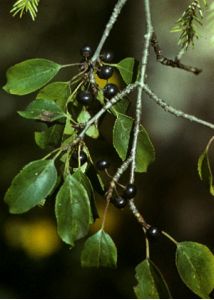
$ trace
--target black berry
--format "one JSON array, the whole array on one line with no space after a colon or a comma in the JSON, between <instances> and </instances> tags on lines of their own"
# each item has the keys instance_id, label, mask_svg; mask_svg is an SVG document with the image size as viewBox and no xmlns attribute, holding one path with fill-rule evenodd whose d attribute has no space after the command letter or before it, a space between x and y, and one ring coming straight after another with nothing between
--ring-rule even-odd
<instances>
[{"instance_id":1,"label":"black berry","mask_svg":"<svg viewBox=\"0 0 214 300\"><path fill-rule=\"evenodd\" d=\"M127 204L127 199L124 198L120 196L115 196L117 197L113 197L111 200L112 203L115 207L120 209L125 207Z\"/></svg>"},{"instance_id":2,"label":"black berry","mask_svg":"<svg viewBox=\"0 0 214 300\"><path fill-rule=\"evenodd\" d=\"M117 86L114 84L110 84L110 83L106 85L103 90L104 96L105 97L108 99L111 99L112 98L117 94L118 90Z\"/></svg>"},{"instance_id":3,"label":"black berry","mask_svg":"<svg viewBox=\"0 0 214 300\"><path fill-rule=\"evenodd\" d=\"M90 91L84 90L85 91L80 91L77 95L76 97L78 102L81 104L87 106L85 105L90 105L93 99L93 97Z\"/></svg>"},{"instance_id":4,"label":"black berry","mask_svg":"<svg viewBox=\"0 0 214 300\"><path fill-rule=\"evenodd\" d=\"M104 159L97 161L96 166L98 170L102 171L108 168L109 168L110 164L110 162Z\"/></svg>"},{"instance_id":5,"label":"black berry","mask_svg":"<svg viewBox=\"0 0 214 300\"><path fill-rule=\"evenodd\" d=\"M83 57L86 58L86 59L91 57L93 53L92 47L88 45L86 45L82 48L81 48L80 52Z\"/></svg>"},{"instance_id":6,"label":"black berry","mask_svg":"<svg viewBox=\"0 0 214 300\"><path fill-rule=\"evenodd\" d=\"M155 239L159 237L161 233L161 230L158 228L154 226L150 226L148 230L147 231L147 236L152 239Z\"/></svg>"},{"instance_id":7,"label":"black berry","mask_svg":"<svg viewBox=\"0 0 214 300\"><path fill-rule=\"evenodd\" d=\"M113 61L114 57L114 55L112 51L103 51L100 56L100 57L103 62L110 63Z\"/></svg>"},{"instance_id":8,"label":"black berry","mask_svg":"<svg viewBox=\"0 0 214 300\"><path fill-rule=\"evenodd\" d=\"M133 184L128 184L125 189L123 195L123 197L127 199L131 199L135 197L137 192L137 189L135 185Z\"/></svg>"},{"instance_id":9,"label":"black berry","mask_svg":"<svg viewBox=\"0 0 214 300\"><path fill-rule=\"evenodd\" d=\"M83 165L87 160L87 156L85 152L83 151L78 152L76 149L72 154L72 159L74 163L74 167L77 167L80 162L80 165Z\"/></svg>"},{"instance_id":10,"label":"black berry","mask_svg":"<svg viewBox=\"0 0 214 300\"><path fill-rule=\"evenodd\" d=\"M97 72L98 77L101 79L108 79L113 75L113 71L114 71L113 67L106 65L102 65L104 66L101 66L99 70Z\"/></svg>"}]
</instances>

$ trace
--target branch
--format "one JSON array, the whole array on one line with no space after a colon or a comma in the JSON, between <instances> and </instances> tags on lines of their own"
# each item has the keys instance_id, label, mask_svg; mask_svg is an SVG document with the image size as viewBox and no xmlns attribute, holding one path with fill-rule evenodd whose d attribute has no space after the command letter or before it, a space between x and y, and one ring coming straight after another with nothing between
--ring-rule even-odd
<instances>
[{"instance_id":1,"label":"branch","mask_svg":"<svg viewBox=\"0 0 214 300\"><path fill-rule=\"evenodd\" d=\"M132 83L134 84L130 84L123 90L115 96L104 105L100 111L99 111L86 123L84 128L77 138L82 139L83 139L86 133L90 126L97 122L98 122L99 118L109 109L120 100L124 97L130 93L137 87L138 83Z\"/></svg>"},{"instance_id":2,"label":"branch","mask_svg":"<svg viewBox=\"0 0 214 300\"><path fill-rule=\"evenodd\" d=\"M119 15L120 14L123 7L126 4L127 0L118 0L118 1L115 6L110 18L106 26L100 41L94 54L91 60L92 64L93 63L99 58L101 50L102 50L103 46L111 31L113 27L116 22Z\"/></svg>"},{"instance_id":3,"label":"branch","mask_svg":"<svg viewBox=\"0 0 214 300\"><path fill-rule=\"evenodd\" d=\"M131 162L131 157L130 157L126 159L118 169L111 181L109 187L109 188L106 194L106 201L107 201L104 212L103 217L102 223L102 227L101 227L103 230L105 223L107 214L109 205L112 197L113 191L120 178L125 171L126 171L129 166Z\"/></svg>"},{"instance_id":4,"label":"branch","mask_svg":"<svg viewBox=\"0 0 214 300\"><path fill-rule=\"evenodd\" d=\"M212 129L214 129L214 124L203 120L198 118L193 115L187 114L182 111L178 110L173 107L169 105L163 100L160 98L153 92L151 90L146 84L143 88L144 92L153 100L165 110L165 111L170 113L178 117L180 117L189 120L189 121L197 123Z\"/></svg>"},{"instance_id":5,"label":"branch","mask_svg":"<svg viewBox=\"0 0 214 300\"><path fill-rule=\"evenodd\" d=\"M150 0L144 0L145 11L146 23L146 33L144 37L145 39L145 43L144 48L142 53L142 57L138 83L137 98L136 104L135 121L134 130L131 151L131 156L130 154L131 162L130 183L134 183L134 178L136 163L136 154L138 137L140 129L141 118L142 108L142 96L143 88L145 84L146 68L147 68L149 52L149 48L153 32L153 28L152 24L150 8ZM136 218L139 223L144 227L144 233L147 227L148 229L148 225L138 210L134 202L134 198L129 201L129 207L131 211Z\"/></svg>"},{"instance_id":6,"label":"branch","mask_svg":"<svg viewBox=\"0 0 214 300\"><path fill-rule=\"evenodd\" d=\"M166 66L170 66L170 67L182 69L188 72L190 72L196 75L200 74L202 71L201 69L187 65L184 64L180 62L180 59L183 54L183 51L180 51L179 55L173 60L166 57L162 55L162 51L159 45L156 34L153 32L152 38L151 40L151 44L155 52L157 61Z\"/></svg>"},{"instance_id":7,"label":"branch","mask_svg":"<svg viewBox=\"0 0 214 300\"><path fill-rule=\"evenodd\" d=\"M149 54L149 47L151 42L156 54L157 60L165 65L180 68L198 75L202 70L182 64L180 60L184 52L183 49L174 60L168 59L162 55L156 36L153 31L150 8L150 0L144 0L146 23L146 27L145 42L142 54L141 64L139 72L139 79L134 83L127 86L123 91L119 93L104 105L102 109L98 112L86 123L84 128L74 142L75 143L79 143L84 137L91 125L98 122L99 118L109 109L122 98L136 88L137 88L137 95L135 117L132 145L130 155L121 165L117 170L110 183L109 188L106 194L106 200L107 200L102 223L102 228L104 228L107 213L113 192L121 177L129 167L131 164L130 177L130 183L134 183L134 177L136 165L136 154L138 137L140 129L142 106L142 97L143 91L149 95L158 104L167 111L173 114L201 124L214 129L214 124L209 123L192 116L179 111L168 105L151 91L145 83L146 72ZM92 65L98 60L103 46L121 11L127 0L118 0L107 24L98 46L91 60ZM150 225L146 223L143 217L138 210L134 202L134 198L129 201L129 208L138 221L144 228L144 232Z\"/></svg>"},{"instance_id":8,"label":"branch","mask_svg":"<svg viewBox=\"0 0 214 300\"><path fill-rule=\"evenodd\" d=\"M149 51L150 42L152 37L153 32L153 28L151 18L150 5L149 0L144 0L145 9L146 23L146 28L147 26L145 37L145 43L142 55L141 66L139 76L137 96L136 107L135 119L135 123L133 137L131 152L131 156L132 160L130 178L130 183L134 183L134 178L136 154L137 144L140 127L142 108L142 93L143 87L145 83L145 79L146 69L148 61Z\"/></svg>"},{"instance_id":9,"label":"branch","mask_svg":"<svg viewBox=\"0 0 214 300\"><path fill-rule=\"evenodd\" d=\"M110 203L113 192L114 189L120 178L128 168L130 164L131 162L132 164L132 156L130 155L122 164L117 170L117 171L111 181L109 187L106 198L107 202L105 209L102 225L102 229L104 226L108 207ZM129 207L131 211L136 218L138 222L142 225L144 229L148 228L149 226L143 217L138 210L134 202L134 199L130 199L132 200L129 200Z\"/></svg>"},{"instance_id":10,"label":"branch","mask_svg":"<svg viewBox=\"0 0 214 300\"><path fill-rule=\"evenodd\" d=\"M146 229L149 228L150 225L146 222L142 215L140 214L134 202L134 199L130 199L132 200L129 200L129 207L133 214L137 220L143 227L144 228Z\"/></svg>"}]
</instances>

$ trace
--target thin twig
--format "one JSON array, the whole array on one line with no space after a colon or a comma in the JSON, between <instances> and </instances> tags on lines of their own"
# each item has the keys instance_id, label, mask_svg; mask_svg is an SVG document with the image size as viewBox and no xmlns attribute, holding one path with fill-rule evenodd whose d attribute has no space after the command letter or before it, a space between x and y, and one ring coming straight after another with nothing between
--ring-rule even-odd
<instances>
[{"instance_id":1,"label":"thin twig","mask_svg":"<svg viewBox=\"0 0 214 300\"><path fill-rule=\"evenodd\" d=\"M128 0L118 0L118 1L115 6L110 18L106 26L100 41L94 54L91 60L92 63L94 63L99 57L101 51L105 42L109 35L113 27L116 22L118 17L127 1Z\"/></svg>"},{"instance_id":2,"label":"thin twig","mask_svg":"<svg viewBox=\"0 0 214 300\"><path fill-rule=\"evenodd\" d=\"M130 199L132 200L129 200L129 207L131 211L137 220L145 229L149 227L149 226L143 217L138 210L134 202L134 199Z\"/></svg>"},{"instance_id":3,"label":"thin twig","mask_svg":"<svg viewBox=\"0 0 214 300\"><path fill-rule=\"evenodd\" d=\"M123 174L128 168L132 160L131 156L127 158L118 169L114 176L112 181L114 182L118 182L120 178Z\"/></svg>"},{"instance_id":4,"label":"thin twig","mask_svg":"<svg viewBox=\"0 0 214 300\"><path fill-rule=\"evenodd\" d=\"M159 97L153 92L151 90L146 84L143 88L144 92L153 100L165 110L165 111L170 113L178 117L180 117L189 120L189 121L197 123L212 129L214 129L214 124L203 120L198 118L193 115L188 114L183 112L183 111L175 109L175 108L169 105L163 100Z\"/></svg>"},{"instance_id":5,"label":"thin twig","mask_svg":"<svg viewBox=\"0 0 214 300\"><path fill-rule=\"evenodd\" d=\"M174 60L168 58L163 55L162 52L161 48L160 48L156 34L153 32L152 38L151 40L151 44L155 52L157 61L166 66L170 66L170 67L182 69L188 72L190 72L196 75L200 74L202 71L201 69L187 65L184 64L180 62L180 60L184 53L184 50L182 49Z\"/></svg>"},{"instance_id":6,"label":"thin twig","mask_svg":"<svg viewBox=\"0 0 214 300\"><path fill-rule=\"evenodd\" d=\"M101 228L104 229L104 227L108 210L109 205L112 197L113 191L117 183L122 175L128 168L131 162L131 157L130 157L126 159L118 169L111 181L109 187L109 188L106 194L106 204L103 216L102 224Z\"/></svg>"}]
</instances>

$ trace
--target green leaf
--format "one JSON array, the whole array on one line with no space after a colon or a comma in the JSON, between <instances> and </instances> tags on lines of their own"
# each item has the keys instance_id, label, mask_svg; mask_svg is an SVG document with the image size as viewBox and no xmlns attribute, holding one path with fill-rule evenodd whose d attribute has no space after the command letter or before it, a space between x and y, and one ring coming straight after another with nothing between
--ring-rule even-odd
<instances>
[{"instance_id":1,"label":"green leaf","mask_svg":"<svg viewBox=\"0 0 214 300\"><path fill-rule=\"evenodd\" d=\"M67 116L66 121L63 134L65 135L69 135L73 136L75 132L75 130L73 126L72 125L71 121L69 117L68 118Z\"/></svg>"},{"instance_id":2,"label":"green leaf","mask_svg":"<svg viewBox=\"0 0 214 300\"><path fill-rule=\"evenodd\" d=\"M77 123L81 123L85 124L91 117L90 113L85 109L83 107L83 109L78 116L77 121L79 122Z\"/></svg>"},{"instance_id":3,"label":"green leaf","mask_svg":"<svg viewBox=\"0 0 214 300\"><path fill-rule=\"evenodd\" d=\"M118 69L123 80L127 85L131 83L133 79L133 74L135 62L135 59L132 57L128 57L122 60L117 64L114 66Z\"/></svg>"},{"instance_id":4,"label":"green leaf","mask_svg":"<svg viewBox=\"0 0 214 300\"><path fill-rule=\"evenodd\" d=\"M117 263L117 249L113 241L109 235L103 230L102 229L87 239L84 245L84 247L81 254L81 265L84 267L108 267L112 268L116 267Z\"/></svg>"},{"instance_id":5,"label":"green leaf","mask_svg":"<svg viewBox=\"0 0 214 300\"><path fill-rule=\"evenodd\" d=\"M208 154L209 150L210 147L214 139L213 136L208 143L204 151L200 156L198 160L198 171L200 179L206 183L209 187L211 195L213 195L214 197L214 191L213 176L209 158Z\"/></svg>"},{"instance_id":6,"label":"green leaf","mask_svg":"<svg viewBox=\"0 0 214 300\"><path fill-rule=\"evenodd\" d=\"M66 176L66 178L64 183L60 189L57 195L55 207L55 212L57 220L57 227L59 235L64 242L73 246L75 241L85 236L88 232L91 221L91 212L89 199L88 194L86 190L79 180L78 180L72 175Z\"/></svg>"},{"instance_id":7,"label":"green leaf","mask_svg":"<svg viewBox=\"0 0 214 300\"><path fill-rule=\"evenodd\" d=\"M93 190L93 188L89 179L85 174L85 173L82 172L80 168L73 174L73 177L77 179L84 187L87 192L91 207L92 213L90 221L90 225L91 224L95 221L93 220L98 217L98 214L95 203L95 198Z\"/></svg>"},{"instance_id":8,"label":"green leaf","mask_svg":"<svg viewBox=\"0 0 214 300\"><path fill-rule=\"evenodd\" d=\"M133 119L127 116L122 114L118 114L118 116L115 122L113 130L113 145L117 152L120 158L124 161L126 158L128 150L130 137L133 125Z\"/></svg>"},{"instance_id":9,"label":"green leaf","mask_svg":"<svg viewBox=\"0 0 214 300\"><path fill-rule=\"evenodd\" d=\"M37 59L29 59L15 65L8 69L6 74L7 78L7 82L3 89L7 92L11 94L20 95L25 95L35 91L39 89L45 85L57 74L61 67L60 65L56 63L46 59L41 59L35 58Z\"/></svg>"},{"instance_id":10,"label":"green leaf","mask_svg":"<svg viewBox=\"0 0 214 300\"><path fill-rule=\"evenodd\" d=\"M112 106L112 108L110 109L115 116L117 117L118 113L125 114L127 110L129 105L129 101L128 98L123 98L125 99L122 99Z\"/></svg>"},{"instance_id":11,"label":"green leaf","mask_svg":"<svg viewBox=\"0 0 214 300\"><path fill-rule=\"evenodd\" d=\"M91 116L89 112L83 108L83 109L80 113L77 119L78 123L83 124L87 123L88 120L90 120ZM96 125L91 125L87 131L86 134L88 136L95 139L99 137L99 133L98 129Z\"/></svg>"},{"instance_id":12,"label":"green leaf","mask_svg":"<svg viewBox=\"0 0 214 300\"><path fill-rule=\"evenodd\" d=\"M92 196L93 197L92 193L92 189L91 186L90 181L86 175L82 172L80 168L78 169L77 169L75 173L72 176L78 180L84 187L88 194L89 198Z\"/></svg>"},{"instance_id":13,"label":"green leaf","mask_svg":"<svg viewBox=\"0 0 214 300\"><path fill-rule=\"evenodd\" d=\"M115 122L113 130L113 144L120 158L124 161L126 158L128 153L130 141L130 137L132 132L133 124L133 119L130 117L122 114L118 114L118 116ZM155 159L155 151L148 134L142 125L140 125L140 131L138 137L137 147L136 154L136 172L146 172L149 166Z\"/></svg>"},{"instance_id":14,"label":"green leaf","mask_svg":"<svg viewBox=\"0 0 214 300\"><path fill-rule=\"evenodd\" d=\"M36 99L44 99L56 102L60 108L64 111L65 111L65 109L66 103L70 93L69 86L68 82L52 82L46 86L41 90L39 92L36 97Z\"/></svg>"},{"instance_id":15,"label":"green leaf","mask_svg":"<svg viewBox=\"0 0 214 300\"><path fill-rule=\"evenodd\" d=\"M92 138L97 139L99 136L99 131L96 125L91 125L88 130L87 129L86 135Z\"/></svg>"},{"instance_id":16,"label":"green leaf","mask_svg":"<svg viewBox=\"0 0 214 300\"><path fill-rule=\"evenodd\" d=\"M134 289L135 295L136 293L137 298L142 299L171 299L171 296L167 285L162 275L159 270L155 265L150 259L146 259L139 264L138 264L135 270L136 272L136 278L138 282L138 284Z\"/></svg>"},{"instance_id":17,"label":"green leaf","mask_svg":"<svg viewBox=\"0 0 214 300\"><path fill-rule=\"evenodd\" d=\"M46 149L48 146L53 147L54 147L58 146L60 142L62 137L63 127L62 125L57 124L52 126L51 126L40 132L35 132L34 135L35 141L38 146L42 149Z\"/></svg>"},{"instance_id":18,"label":"green leaf","mask_svg":"<svg viewBox=\"0 0 214 300\"><path fill-rule=\"evenodd\" d=\"M18 114L25 118L30 119L40 120L46 122L50 122L55 121L62 118L66 116L65 114L59 106L54 102L50 100L35 100L28 105L25 111L19 111Z\"/></svg>"},{"instance_id":19,"label":"green leaf","mask_svg":"<svg viewBox=\"0 0 214 300\"><path fill-rule=\"evenodd\" d=\"M176 265L180 276L183 281L187 286L190 289L201 298L209 298L209 293L213 290L214 286L214 257L210 250L204 245L198 243L192 242L186 241L188 242L181 242L177 244L176 259Z\"/></svg>"},{"instance_id":20,"label":"green leaf","mask_svg":"<svg viewBox=\"0 0 214 300\"><path fill-rule=\"evenodd\" d=\"M98 174L96 169L95 168L92 164L90 164L86 171L87 176L88 176L91 183L92 183L93 187L97 193L101 194L99 195L104 195L105 186L103 181L99 174Z\"/></svg>"},{"instance_id":21,"label":"green leaf","mask_svg":"<svg viewBox=\"0 0 214 300\"><path fill-rule=\"evenodd\" d=\"M11 185L7 191L5 197L5 202L9 205L11 213L23 213L29 210L40 203L44 199L50 194L54 187L56 183L57 179L57 172L53 160L38 160L30 163L25 166L12 181Z\"/></svg>"},{"instance_id":22,"label":"green leaf","mask_svg":"<svg viewBox=\"0 0 214 300\"><path fill-rule=\"evenodd\" d=\"M105 105L105 100L104 96L103 91L102 89L98 89L98 92L96 98L102 105Z\"/></svg>"},{"instance_id":23,"label":"green leaf","mask_svg":"<svg viewBox=\"0 0 214 300\"><path fill-rule=\"evenodd\" d=\"M140 130L138 138L136 154L136 172L147 172L149 166L155 159L155 150L153 145L148 134L145 129L141 124L140 126Z\"/></svg>"}]
</instances>

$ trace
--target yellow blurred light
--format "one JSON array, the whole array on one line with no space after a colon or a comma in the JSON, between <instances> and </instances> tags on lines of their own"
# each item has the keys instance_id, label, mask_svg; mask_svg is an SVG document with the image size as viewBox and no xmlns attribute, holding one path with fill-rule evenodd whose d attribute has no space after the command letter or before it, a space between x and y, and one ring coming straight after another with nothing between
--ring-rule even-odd
<instances>
[{"instance_id":1,"label":"yellow blurred light","mask_svg":"<svg viewBox=\"0 0 214 300\"><path fill-rule=\"evenodd\" d=\"M115 69L112 76L107 80L104 79L100 79L95 73L95 80L98 85L101 89L103 89L107 83L112 83L116 85L120 90L123 86L123 82L119 72Z\"/></svg>"},{"instance_id":2,"label":"yellow blurred light","mask_svg":"<svg viewBox=\"0 0 214 300\"><path fill-rule=\"evenodd\" d=\"M122 223L123 217L121 213L110 204L108 208L108 209L105 222L105 229L109 234L117 232L120 230L120 226ZM91 225L91 229L90 227L92 233L96 232L100 229L102 225L103 217L105 209L106 202L104 200L103 203L101 202L96 203L99 214L99 218L97 219L96 219L95 223Z\"/></svg>"},{"instance_id":3,"label":"yellow blurred light","mask_svg":"<svg viewBox=\"0 0 214 300\"><path fill-rule=\"evenodd\" d=\"M28 255L34 258L40 258L48 256L52 254L58 250L60 245L60 241L57 234L55 224L48 219L40 219L33 221L28 221L28 222L16 219L18 220L8 221L5 225L5 236L7 241L10 246L18 248L22 248Z\"/></svg>"}]
</instances>

